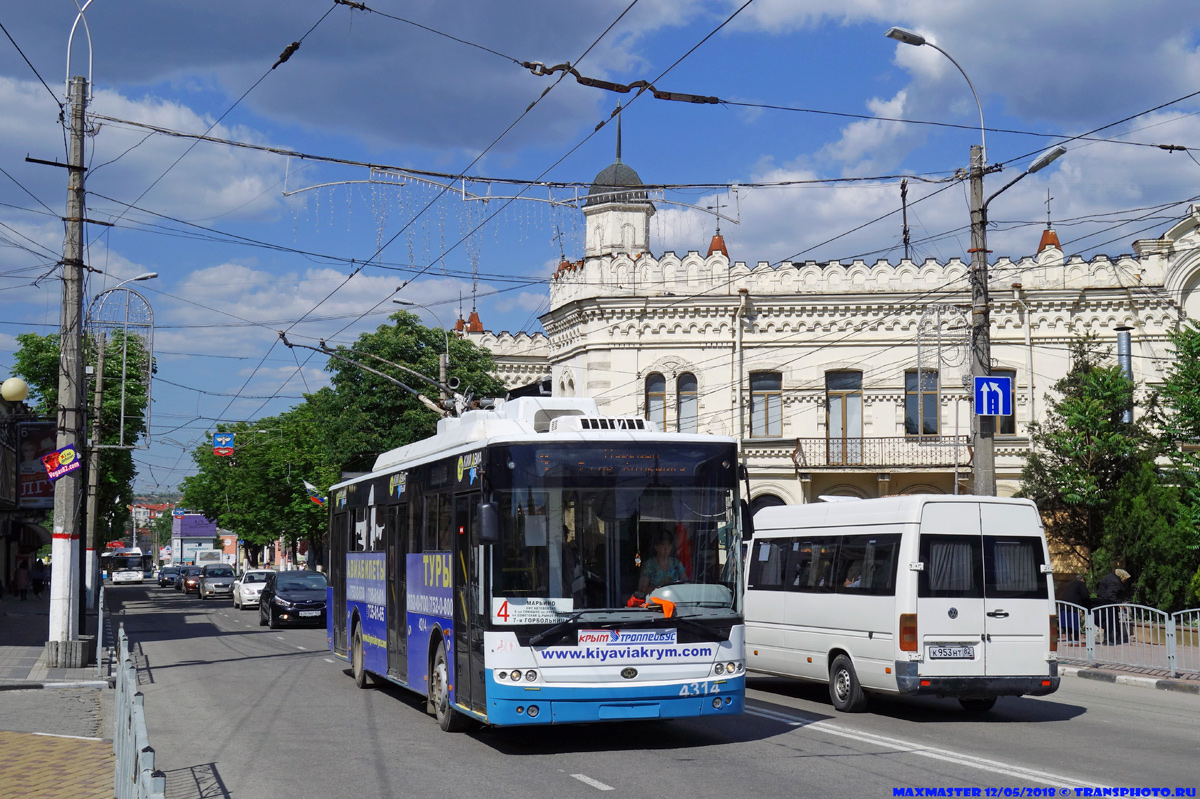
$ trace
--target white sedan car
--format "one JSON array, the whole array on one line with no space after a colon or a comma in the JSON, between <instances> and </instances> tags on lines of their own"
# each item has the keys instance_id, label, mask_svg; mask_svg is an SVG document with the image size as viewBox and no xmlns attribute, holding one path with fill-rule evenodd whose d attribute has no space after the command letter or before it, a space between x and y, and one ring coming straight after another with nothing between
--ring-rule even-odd
<instances>
[{"instance_id":1,"label":"white sedan car","mask_svg":"<svg viewBox=\"0 0 1200 799\"><path fill-rule=\"evenodd\" d=\"M232 590L233 604L236 609L257 608L259 603L259 595L266 582L267 576L273 572L268 569L252 569L244 572L234 581Z\"/></svg>"}]
</instances>

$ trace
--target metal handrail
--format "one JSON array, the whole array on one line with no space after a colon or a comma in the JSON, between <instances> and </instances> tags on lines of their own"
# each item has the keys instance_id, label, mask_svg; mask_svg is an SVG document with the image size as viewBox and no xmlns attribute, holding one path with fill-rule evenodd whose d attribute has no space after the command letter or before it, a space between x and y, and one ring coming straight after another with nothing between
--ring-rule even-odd
<instances>
[{"instance_id":1,"label":"metal handrail","mask_svg":"<svg viewBox=\"0 0 1200 799\"><path fill-rule=\"evenodd\" d=\"M155 769L155 750L150 746L144 711L144 696L137 688L137 670L130 655L128 640L122 623L118 633L119 663L116 676L116 695L114 704L115 724L113 743L115 762L113 789L116 799L165 799L165 774Z\"/></svg>"}]
</instances>

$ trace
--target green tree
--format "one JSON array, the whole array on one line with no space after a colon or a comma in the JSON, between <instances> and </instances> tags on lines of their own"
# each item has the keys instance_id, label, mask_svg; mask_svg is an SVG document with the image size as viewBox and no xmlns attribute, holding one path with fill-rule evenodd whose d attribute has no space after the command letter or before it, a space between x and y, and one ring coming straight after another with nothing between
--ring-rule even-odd
<instances>
[{"instance_id":1,"label":"green tree","mask_svg":"<svg viewBox=\"0 0 1200 799\"><path fill-rule=\"evenodd\" d=\"M305 403L279 416L260 419L251 426L244 423L218 426L218 431L235 433L235 451L232 456L222 457L215 455L210 444L197 449L192 456L200 470L182 481L183 502L252 545L265 546L281 538L289 545L304 539L310 546L310 564L319 564L327 521L327 509L311 501L304 487L305 479L323 489L337 480L339 472L327 459L318 434L319 420Z\"/></svg>"},{"instance_id":2,"label":"green tree","mask_svg":"<svg viewBox=\"0 0 1200 799\"><path fill-rule=\"evenodd\" d=\"M323 423L324 443L333 461L346 471L368 471L379 453L433 435L439 416L416 397L388 380L332 357L327 364L333 387L308 395L307 400ZM433 378L439 374L439 355L446 349L446 334L442 330L423 327L415 314L400 311L390 317L391 322L359 337L353 346L339 354L392 376L433 400L437 400L437 389L426 381L382 363L378 358ZM489 352L453 335L449 337L449 376L461 380L460 392L478 397L502 396L505 386L491 374L494 363Z\"/></svg>"},{"instance_id":3,"label":"green tree","mask_svg":"<svg viewBox=\"0 0 1200 799\"><path fill-rule=\"evenodd\" d=\"M1112 506L1121 476L1153 453L1152 441L1143 421L1123 422L1122 413L1131 405L1134 387L1117 366L1104 364L1105 355L1095 353L1095 336L1086 336L1071 343L1071 369L1053 387L1057 396L1048 395L1045 422L1030 426L1035 448L1025 464L1019 495L1035 500L1046 524L1048 535L1088 562L1104 542L1104 520Z\"/></svg>"},{"instance_id":4,"label":"green tree","mask_svg":"<svg viewBox=\"0 0 1200 799\"><path fill-rule=\"evenodd\" d=\"M110 446L118 444L132 445L145 434L148 387L142 376L147 375L150 357L140 338L117 333L104 339L104 384L101 400L101 443ZM133 501L132 484L137 471L131 450L102 448L99 452L96 533L98 540L114 539L113 531L125 531L130 519L129 507ZM14 372L26 380L31 390L31 405L37 414L55 419L58 406L58 383L60 340L58 334L42 335L27 333L16 336L19 348L15 356ZM87 364L98 365L99 341L88 338L85 349ZM93 395L90 389L84 398L89 418L93 405ZM91 436L89 429L80 442L81 449ZM76 479L86 480L81 474Z\"/></svg>"},{"instance_id":5,"label":"green tree","mask_svg":"<svg viewBox=\"0 0 1200 799\"><path fill-rule=\"evenodd\" d=\"M1192 535L1187 544L1194 564L1200 551L1200 453L1192 450L1200 441L1200 327L1195 320L1190 319L1170 334L1172 358L1169 363L1160 389L1163 447L1172 464L1168 479L1179 488L1180 500L1190 517ZM1200 602L1200 568L1196 569L1191 580L1188 603Z\"/></svg>"},{"instance_id":6,"label":"green tree","mask_svg":"<svg viewBox=\"0 0 1200 799\"><path fill-rule=\"evenodd\" d=\"M1179 500L1179 488L1164 482L1163 476L1150 458L1144 458L1120 478L1110 506L1104 518L1102 544L1094 553L1095 562L1105 564L1119 562L1132 574L1135 601L1161 609L1174 611L1186 607L1192 577L1196 572L1200 553L1191 545L1196 536L1189 511Z\"/></svg>"}]
</instances>

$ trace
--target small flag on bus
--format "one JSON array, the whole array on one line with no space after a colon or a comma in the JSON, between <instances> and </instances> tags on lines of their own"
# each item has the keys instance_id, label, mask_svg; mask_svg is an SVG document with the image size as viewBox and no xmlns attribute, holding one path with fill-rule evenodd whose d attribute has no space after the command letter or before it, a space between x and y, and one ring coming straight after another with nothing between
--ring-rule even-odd
<instances>
[{"instance_id":1,"label":"small flag on bus","mask_svg":"<svg viewBox=\"0 0 1200 799\"><path fill-rule=\"evenodd\" d=\"M315 503L320 505L324 505L326 500L322 495L321 497L319 490L312 484L305 480L304 485L308 493L310 499Z\"/></svg>"}]
</instances>

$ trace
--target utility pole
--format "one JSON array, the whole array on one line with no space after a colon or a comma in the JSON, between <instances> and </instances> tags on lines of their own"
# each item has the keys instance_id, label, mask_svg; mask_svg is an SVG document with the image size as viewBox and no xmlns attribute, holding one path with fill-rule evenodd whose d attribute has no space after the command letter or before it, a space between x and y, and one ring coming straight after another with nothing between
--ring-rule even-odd
<instances>
[{"instance_id":1,"label":"utility pole","mask_svg":"<svg viewBox=\"0 0 1200 799\"><path fill-rule=\"evenodd\" d=\"M92 439L88 454L88 486L86 524L87 528L86 540L88 544L85 576L86 598L86 606L90 611L96 604L99 571L96 564L97 553L101 550L96 529L99 473L100 469L101 417L104 376L106 336L102 331L97 337L97 346L98 350L93 403L92 430Z\"/></svg>"},{"instance_id":2,"label":"utility pole","mask_svg":"<svg viewBox=\"0 0 1200 799\"><path fill-rule=\"evenodd\" d=\"M970 362L972 378L989 376L991 367L990 322L990 301L988 293L988 253L986 241L986 204L984 200L984 155L982 145L972 145L970 159L971 266L970 279L972 302ZM973 494L983 496L996 496L994 435L995 418L974 413L975 426L973 465Z\"/></svg>"},{"instance_id":3,"label":"utility pole","mask_svg":"<svg viewBox=\"0 0 1200 799\"><path fill-rule=\"evenodd\" d=\"M78 444L85 398L82 350L82 283L83 261L82 236L84 217L84 130L88 80L76 75L70 82L70 121L68 167L69 180L65 224L57 422L59 448ZM78 521L81 495L79 478L68 474L55 482L51 591L48 639L46 645L46 666L53 668L82 666L85 653L80 636L80 533Z\"/></svg>"}]
</instances>

